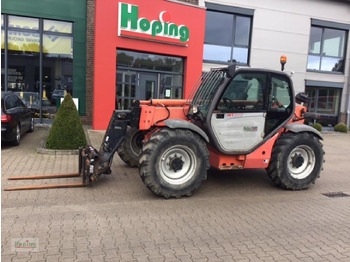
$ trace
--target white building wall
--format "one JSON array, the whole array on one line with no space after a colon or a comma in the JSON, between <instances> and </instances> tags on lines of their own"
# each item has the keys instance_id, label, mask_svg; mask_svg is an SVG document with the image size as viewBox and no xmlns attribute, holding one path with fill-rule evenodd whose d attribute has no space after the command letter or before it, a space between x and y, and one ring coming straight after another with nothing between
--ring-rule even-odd
<instances>
[{"instance_id":1,"label":"white building wall","mask_svg":"<svg viewBox=\"0 0 350 262\"><path fill-rule=\"evenodd\" d=\"M251 9L255 10L253 20L252 37L250 55L250 67L266 68L280 70L280 64L279 60L281 55L286 55L288 59L285 68L285 72L289 73L293 72L293 81L296 93L305 91L305 80L311 80L344 83L341 105L341 111L344 115L349 108L349 99L350 51L350 41L348 37L345 66L345 74L337 75L339 74L307 72L308 49L311 24L311 19L315 19L346 24L350 24L350 3L338 1L323 0L230 0L206 1L200 0L198 5L205 6L205 2ZM212 67L217 67L221 65L203 63L203 71L207 71Z\"/></svg>"}]
</instances>

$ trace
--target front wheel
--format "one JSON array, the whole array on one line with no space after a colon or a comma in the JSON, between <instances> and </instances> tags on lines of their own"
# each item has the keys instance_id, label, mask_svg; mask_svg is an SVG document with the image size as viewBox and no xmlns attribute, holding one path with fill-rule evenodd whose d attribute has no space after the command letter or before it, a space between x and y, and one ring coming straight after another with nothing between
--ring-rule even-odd
<instances>
[{"instance_id":1,"label":"front wheel","mask_svg":"<svg viewBox=\"0 0 350 262\"><path fill-rule=\"evenodd\" d=\"M322 169L324 152L321 144L319 140L315 135L308 133L295 133L289 132L282 135L277 141L273 149L270 161L270 164L267 170L269 176L276 185L282 188L294 190L299 190L308 188L311 183L315 183L315 181L319 176Z\"/></svg>"},{"instance_id":2,"label":"front wheel","mask_svg":"<svg viewBox=\"0 0 350 262\"><path fill-rule=\"evenodd\" d=\"M131 167L137 167L139 162L139 155L143 144L143 140L145 135L145 131L140 130L137 128L131 127L127 129L125 140L122 143L118 148L117 150L118 154L123 161Z\"/></svg>"},{"instance_id":3,"label":"front wheel","mask_svg":"<svg viewBox=\"0 0 350 262\"><path fill-rule=\"evenodd\" d=\"M164 128L151 136L145 143L141 152L139 165L140 173L142 180L149 190L160 196L167 198L173 197L178 198L185 196L190 196L200 187L202 180L206 179L209 166L209 153L206 144L200 136L188 130L182 129L170 129Z\"/></svg>"}]
</instances>

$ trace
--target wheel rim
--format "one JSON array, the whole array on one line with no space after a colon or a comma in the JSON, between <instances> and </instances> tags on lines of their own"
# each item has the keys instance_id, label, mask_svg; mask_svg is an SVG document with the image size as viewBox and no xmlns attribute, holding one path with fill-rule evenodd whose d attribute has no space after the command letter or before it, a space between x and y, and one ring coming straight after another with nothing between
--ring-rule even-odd
<instances>
[{"instance_id":1,"label":"wheel rim","mask_svg":"<svg viewBox=\"0 0 350 262\"><path fill-rule=\"evenodd\" d=\"M21 126L17 125L16 130L16 141L19 142L20 140L20 135L21 137L20 131L20 127Z\"/></svg>"},{"instance_id":2,"label":"wheel rim","mask_svg":"<svg viewBox=\"0 0 350 262\"><path fill-rule=\"evenodd\" d=\"M133 136L130 142L130 148L132 152L136 155L139 155L143 144L143 141L144 137L143 132L139 131Z\"/></svg>"},{"instance_id":3,"label":"wheel rim","mask_svg":"<svg viewBox=\"0 0 350 262\"><path fill-rule=\"evenodd\" d=\"M189 147L176 145L172 147L167 150L161 155L160 162L160 174L163 179L168 183L175 185L180 185L190 180L194 174L197 164L195 153Z\"/></svg>"},{"instance_id":4,"label":"wheel rim","mask_svg":"<svg viewBox=\"0 0 350 262\"><path fill-rule=\"evenodd\" d=\"M34 130L34 119L32 117L31 122L31 130Z\"/></svg>"},{"instance_id":5,"label":"wheel rim","mask_svg":"<svg viewBox=\"0 0 350 262\"><path fill-rule=\"evenodd\" d=\"M313 151L310 147L305 145L295 147L290 154L289 154L287 162L288 170L292 177L296 179L303 179L309 176L313 170L315 166L315 155Z\"/></svg>"}]
</instances>

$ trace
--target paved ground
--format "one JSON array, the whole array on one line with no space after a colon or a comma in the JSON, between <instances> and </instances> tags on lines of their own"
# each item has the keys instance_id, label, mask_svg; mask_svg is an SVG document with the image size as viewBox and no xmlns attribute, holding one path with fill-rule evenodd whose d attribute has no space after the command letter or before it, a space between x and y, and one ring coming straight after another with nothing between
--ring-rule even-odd
<instances>
[{"instance_id":1,"label":"paved ground","mask_svg":"<svg viewBox=\"0 0 350 262\"><path fill-rule=\"evenodd\" d=\"M1 195L2 211L1 215L2 229L1 237L2 261L318 261L350 261L350 197L328 198L321 193L338 192L350 193L350 134L326 134L324 144L326 155L325 169L316 183L308 190L296 192L282 190L274 187L267 177L264 170L255 170L225 173L211 172L199 191L193 197L174 200L166 200L156 197L144 187L137 173L137 169L128 168L116 155L112 168L113 175L104 177L90 188L76 188L7 192L2 189L11 186L75 181L75 178L50 181L8 181L7 177L17 175L32 175L54 173L77 172L78 157L63 155L39 155L34 151L47 132L44 128L33 133L25 135L19 147L2 146L1 155ZM18 238L28 239L33 238L39 243L38 252L12 252L13 241ZM99 147L104 132L88 131L93 146Z\"/></svg>"}]
</instances>

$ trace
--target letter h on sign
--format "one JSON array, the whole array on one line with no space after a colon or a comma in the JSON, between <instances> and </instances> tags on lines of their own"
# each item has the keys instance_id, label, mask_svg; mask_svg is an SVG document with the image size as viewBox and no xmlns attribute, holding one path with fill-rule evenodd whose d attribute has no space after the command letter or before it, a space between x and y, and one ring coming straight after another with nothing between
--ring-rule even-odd
<instances>
[{"instance_id":1,"label":"letter h on sign","mask_svg":"<svg viewBox=\"0 0 350 262\"><path fill-rule=\"evenodd\" d=\"M131 29L135 29L136 30L138 26L137 24L138 22L138 6L121 3L120 8L122 9L121 12L122 16L121 17L121 27L128 28L128 21L130 21L131 27Z\"/></svg>"}]
</instances>

